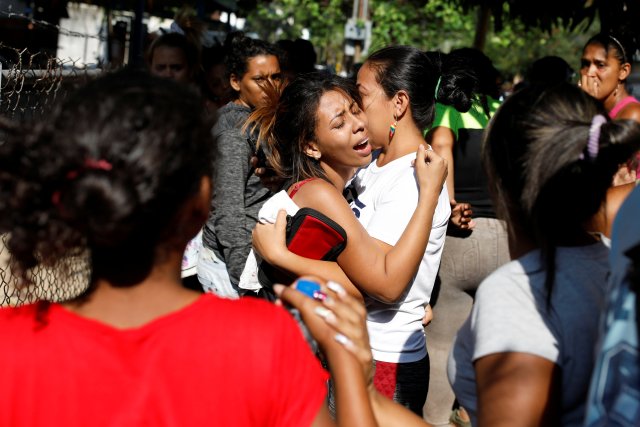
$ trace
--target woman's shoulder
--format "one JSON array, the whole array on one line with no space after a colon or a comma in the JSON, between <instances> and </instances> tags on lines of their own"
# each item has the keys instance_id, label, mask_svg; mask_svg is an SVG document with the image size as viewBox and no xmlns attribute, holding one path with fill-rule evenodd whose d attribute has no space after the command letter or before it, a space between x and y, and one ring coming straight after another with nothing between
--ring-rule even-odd
<instances>
[{"instance_id":1,"label":"woman's shoulder","mask_svg":"<svg viewBox=\"0 0 640 427\"><path fill-rule=\"evenodd\" d=\"M307 207L309 201L313 200L318 202L325 203L333 201L337 199L342 199L342 193L332 184L323 179L318 178L307 181L296 189L294 196L294 200L300 207ZM290 188L294 188L297 185L295 184ZM304 203L299 203L298 201L302 201Z\"/></svg>"},{"instance_id":2,"label":"woman's shoulder","mask_svg":"<svg viewBox=\"0 0 640 427\"><path fill-rule=\"evenodd\" d=\"M286 312L280 307L260 298L246 297L239 299L233 299L223 298L210 294L202 295L202 303L199 310L201 315L221 319L228 319L231 324L237 324L238 321L245 322L254 328L257 320L263 321L266 319L282 319L286 316Z\"/></svg>"},{"instance_id":3,"label":"woman's shoulder","mask_svg":"<svg viewBox=\"0 0 640 427\"><path fill-rule=\"evenodd\" d=\"M616 116L615 119L626 119L633 120L640 123L640 103L637 99L633 98L633 100L623 107Z\"/></svg>"},{"instance_id":4,"label":"woman's shoulder","mask_svg":"<svg viewBox=\"0 0 640 427\"><path fill-rule=\"evenodd\" d=\"M557 247L555 261L555 274L553 296L554 301L563 301L578 297L588 289L600 294L605 288L606 276L608 269L607 261L609 250L602 242L588 245L573 247ZM476 300L483 300L506 299L535 302L539 303L546 301L546 270L543 265L540 250L534 250L501 266L482 281L476 294Z\"/></svg>"},{"instance_id":5,"label":"woman's shoulder","mask_svg":"<svg viewBox=\"0 0 640 427\"><path fill-rule=\"evenodd\" d=\"M357 222L349 205L342 192L337 189L334 185L322 179L316 179L301 186L293 198L296 205L302 208L311 208L325 215L346 229L348 234L351 226L355 225Z\"/></svg>"},{"instance_id":6,"label":"woman's shoulder","mask_svg":"<svg viewBox=\"0 0 640 427\"><path fill-rule=\"evenodd\" d=\"M244 123L249 116L251 112L250 108L231 102L220 108L216 116L216 122L213 129L214 134L230 130L235 130L239 133Z\"/></svg>"}]
</instances>

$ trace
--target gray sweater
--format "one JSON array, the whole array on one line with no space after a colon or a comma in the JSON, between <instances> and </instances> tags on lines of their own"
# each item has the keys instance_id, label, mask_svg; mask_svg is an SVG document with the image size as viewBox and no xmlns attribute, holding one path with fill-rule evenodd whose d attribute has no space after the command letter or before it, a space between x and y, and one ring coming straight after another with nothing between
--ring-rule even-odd
<instances>
[{"instance_id":1,"label":"gray sweater","mask_svg":"<svg viewBox=\"0 0 640 427\"><path fill-rule=\"evenodd\" d=\"M262 205L273 193L264 187L254 173L254 169L250 164L250 159L255 151L255 142L240 130L251 112L249 108L231 102L219 110L217 122L212 131L217 144L216 173L214 177L214 191L211 211L203 232L203 243L225 262L232 284L237 285L251 247L252 233L258 218L258 212Z\"/></svg>"}]
</instances>

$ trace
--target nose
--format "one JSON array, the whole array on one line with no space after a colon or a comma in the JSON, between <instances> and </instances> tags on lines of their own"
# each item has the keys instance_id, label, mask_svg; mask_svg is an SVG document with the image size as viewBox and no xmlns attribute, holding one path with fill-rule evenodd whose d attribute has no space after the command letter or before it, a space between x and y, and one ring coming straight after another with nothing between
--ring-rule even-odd
<instances>
[{"instance_id":1,"label":"nose","mask_svg":"<svg viewBox=\"0 0 640 427\"><path fill-rule=\"evenodd\" d=\"M354 115L354 120L353 133L358 133L364 131L366 128L367 124L365 115L362 112L358 115Z\"/></svg>"},{"instance_id":2,"label":"nose","mask_svg":"<svg viewBox=\"0 0 640 427\"><path fill-rule=\"evenodd\" d=\"M162 69L158 71L156 71L156 75L162 78L169 78L171 77L170 70L166 69Z\"/></svg>"}]
</instances>

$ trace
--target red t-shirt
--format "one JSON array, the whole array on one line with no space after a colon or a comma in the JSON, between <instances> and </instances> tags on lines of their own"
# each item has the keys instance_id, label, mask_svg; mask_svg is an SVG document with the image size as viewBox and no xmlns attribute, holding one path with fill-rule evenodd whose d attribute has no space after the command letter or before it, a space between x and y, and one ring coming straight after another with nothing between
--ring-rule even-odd
<instances>
[{"instance_id":1,"label":"red t-shirt","mask_svg":"<svg viewBox=\"0 0 640 427\"><path fill-rule=\"evenodd\" d=\"M157 319L139 328L121 330L77 315L56 304L42 304L0 310L0 425L5 426L262 426L309 426L325 400L327 375L311 352L298 327L286 311L264 301L252 299L228 300L205 294L188 307Z\"/></svg>"}]
</instances>

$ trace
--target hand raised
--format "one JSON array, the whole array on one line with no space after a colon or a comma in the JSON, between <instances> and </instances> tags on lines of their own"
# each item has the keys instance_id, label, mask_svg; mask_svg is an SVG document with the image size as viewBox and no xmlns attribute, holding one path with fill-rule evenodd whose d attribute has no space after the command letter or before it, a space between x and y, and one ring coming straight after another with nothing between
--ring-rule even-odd
<instances>
[{"instance_id":1,"label":"hand raised","mask_svg":"<svg viewBox=\"0 0 640 427\"><path fill-rule=\"evenodd\" d=\"M416 175L421 191L434 191L439 194L445 182L447 174L447 163L445 159L437 154L429 147L428 149L421 144L416 153L416 158L413 164L416 171Z\"/></svg>"}]
</instances>

